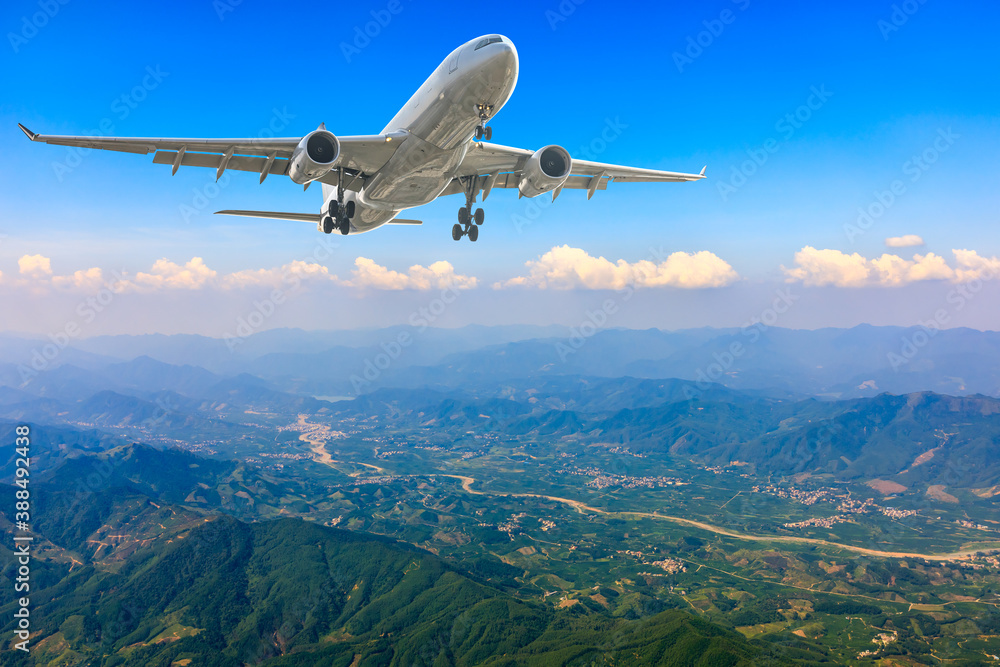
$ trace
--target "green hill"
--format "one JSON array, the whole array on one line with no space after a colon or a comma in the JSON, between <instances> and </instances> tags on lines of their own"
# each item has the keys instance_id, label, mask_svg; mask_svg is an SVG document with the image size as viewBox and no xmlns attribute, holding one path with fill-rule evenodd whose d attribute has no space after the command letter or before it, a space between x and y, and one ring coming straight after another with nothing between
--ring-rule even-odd
<instances>
[{"instance_id":1,"label":"green hill","mask_svg":"<svg viewBox=\"0 0 1000 667\"><path fill-rule=\"evenodd\" d=\"M81 555L85 565L61 570L61 578L32 593L33 650L29 657L6 654L4 664L42 664L111 666L238 665L446 666L455 665L754 665L770 659L765 650L737 634L680 611L668 611L639 620L614 619L578 606L564 610L520 600L489 586L431 554L388 539L329 528L294 519L248 524L227 516L203 517L182 507L159 506L135 492L113 487L94 494L84 511L69 511L64 491L45 489L54 498L45 509L55 520L38 528L53 544L48 553L61 549ZM178 522L126 555L85 548L95 535L146 536L170 512ZM0 608L3 619L11 618L12 605ZM7 620L2 631L9 636L13 625Z\"/></svg>"}]
</instances>

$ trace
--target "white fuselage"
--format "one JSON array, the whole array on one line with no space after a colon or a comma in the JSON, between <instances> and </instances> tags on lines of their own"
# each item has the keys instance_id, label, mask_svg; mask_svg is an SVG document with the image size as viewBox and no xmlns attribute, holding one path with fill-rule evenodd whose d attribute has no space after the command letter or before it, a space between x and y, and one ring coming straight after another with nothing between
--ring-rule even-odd
<instances>
[{"instance_id":1,"label":"white fuselage","mask_svg":"<svg viewBox=\"0 0 1000 667\"><path fill-rule=\"evenodd\" d=\"M390 221L402 210L432 202L450 185L481 122L480 108L488 120L502 108L514 90L518 75L518 58L516 49L508 38L496 35L501 40L476 49L486 36L471 41L454 50L435 70L387 125L382 133L406 132L405 140L381 169L369 178L360 192L346 191L345 200L355 201L356 211L351 223L351 233L370 231ZM323 185L324 209L337 194L335 186Z\"/></svg>"}]
</instances>

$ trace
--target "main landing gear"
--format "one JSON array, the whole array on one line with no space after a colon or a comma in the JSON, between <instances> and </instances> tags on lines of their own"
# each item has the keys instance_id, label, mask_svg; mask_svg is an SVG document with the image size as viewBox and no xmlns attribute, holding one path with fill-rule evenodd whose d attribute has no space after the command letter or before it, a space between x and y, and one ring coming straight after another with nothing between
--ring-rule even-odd
<instances>
[{"instance_id":1,"label":"main landing gear","mask_svg":"<svg viewBox=\"0 0 1000 667\"><path fill-rule=\"evenodd\" d=\"M335 229L339 231L342 235L347 235L350 230L350 220L354 217L356 206L355 201L350 201L344 202L344 191L343 184L345 176L344 169L339 169L337 200L330 200L330 202L327 214L323 221L323 233L330 234Z\"/></svg>"},{"instance_id":2,"label":"main landing gear","mask_svg":"<svg viewBox=\"0 0 1000 667\"><path fill-rule=\"evenodd\" d=\"M471 242L476 242L479 234L478 226L483 224L486 215L482 208L473 209L478 193L478 176L471 176L462 178L466 196L466 205L458 210L458 223L452 227L452 240L459 241L463 236L467 236Z\"/></svg>"}]
</instances>

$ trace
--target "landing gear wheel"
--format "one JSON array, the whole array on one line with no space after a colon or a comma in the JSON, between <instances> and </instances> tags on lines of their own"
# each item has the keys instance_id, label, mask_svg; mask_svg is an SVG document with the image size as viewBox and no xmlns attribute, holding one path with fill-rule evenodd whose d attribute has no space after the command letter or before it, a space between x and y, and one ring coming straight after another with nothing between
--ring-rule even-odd
<instances>
[{"instance_id":1,"label":"landing gear wheel","mask_svg":"<svg viewBox=\"0 0 1000 667\"><path fill-rule=\"evenodd\" d=\"M453 240L458 241L460 240L464 233L462 226L458 224L455 224L452 229L452 236Z\"/></svg>"},{"instance_id":2,"label":"landing gear wheel","mask_svg":"<svg viewBox=\"0 0 1000 667\"><path fill-rule=\"evenodd\" d=\"M324 218L323 223L322 229L325 234L331 234L333 230L334 226L334 221L332 217L328 216Z\"/></svg>"},{"instance_id":3,"label":"landing gear wheel","mask_svg":"<svg viewBox=\"0 0 1000 667\"><path fill-rule=\"evenodd\" d=\"M346 218L350 219L354 217L355 211L356 206L354 201L348 201L345 206Z\"/></svg>"},{"instance_id":4,"label":"landing gear wheel","mask_svg":"<svg viewBox=\"0 0 1000 667\"><path fill-rule=\"evenodd\" d=\"M477 242L479 229L477 226L471 226L466 233L467 233L468 237L471 242Z\"/></svg>"},{"instance_id":5,"label":"landing gear wheel","mask_svg":"<svg viewBox=\"0 0 1000 667\"><path fill-rule=\"evenodd\" d=\"M468 208L463 207L459 209L458 216L458 220L459 224L463 226L467 226L470 222L471 217L470 212Z\"/></svg>"},{"instance_id":6,"label":"landing gear wheel","mask_svg":"<svg viewBox=\"0 0 1000 667\"><path fill-rule=\"evenodd\" d=\"M339 230L342 235L347 235L350 230L350 220L347 218L343 218L339 224Z\"/></svg>"},{"instance_id":7,"label":"landing gear wheel","mask_svg":"<svg viewBox=\"0 0 1000 667\"><path fill-rule=\"evenodd\" d=\"M483 135L486 141L490 141L492 137L492 128L490 127L485 127L484 132L483 130Z\"/></svg>"},{"instance_id":8,"label":"landing gear wheel","mask_svg":"<svg viewBox=\"0 0 1000 667\"><path fill-rule=\"evenodd\" d=\"M477 208L474 215L474 220L476 225L482 225L484 221L485 215L485 211L481 208Z\"/></svg>"},{"instance_id":9,"label":"landing gear wheel","mask_svg":"<svg viewBox=\"0 0 1000 667\"><path fill-rule=\"evenodd\" d=\"M475 139L478 141L483 139L486 132L483 126L477 126L475 133Z\"/></svg>"},{"instance_id":10,"label":"landing gear wheel","mask_svg":"<svg viewBox=\"0 0 1000 667\"><path fill-rule=\"evenodd\" d=\"M331 218L335 219L339 219L339 205L336 200L332 200L329 205L328 214Z\"/></svg>"}]
</instances>

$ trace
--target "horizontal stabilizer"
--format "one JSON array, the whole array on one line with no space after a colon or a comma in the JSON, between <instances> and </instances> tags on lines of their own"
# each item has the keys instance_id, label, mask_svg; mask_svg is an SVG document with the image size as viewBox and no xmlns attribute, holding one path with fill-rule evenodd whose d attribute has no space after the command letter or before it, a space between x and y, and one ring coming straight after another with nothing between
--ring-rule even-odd
<instances>
[{"instance_id":1,"label":"horizontal stabilizer","mask_svg":"<svg viewBox=\"0 0 1000 667\"><path fill-rule=\"evenodd\" d=\"M261 218L299 221L304 222L318 223L320 216L319 214L280 212L257 211L247 210L224 210L216 212L216 214Z\"/></svg>"},{"instance_id":2,"label":"horizontal stabilizer","mask_svg":"<svg viewBox=\"0 0 1000 667\"><path fill-rule=\"evenodd\" d=\"M401 219L397 218L390 221L386 224L416 225L420 225L424 223L420 220L408 219Z\"/></svg>"}]
</instances>

